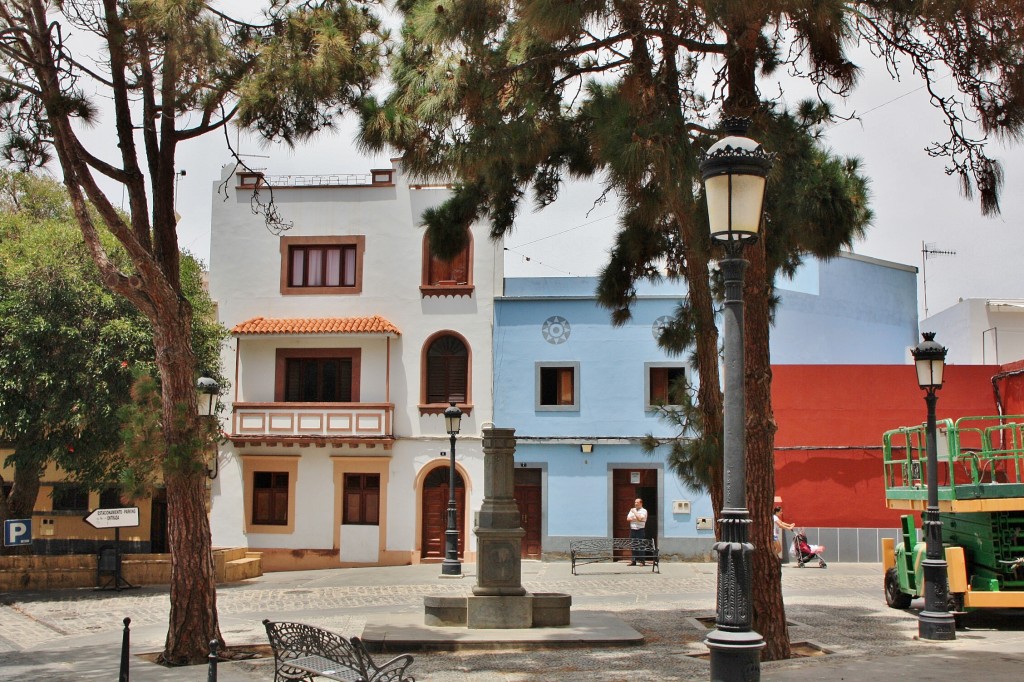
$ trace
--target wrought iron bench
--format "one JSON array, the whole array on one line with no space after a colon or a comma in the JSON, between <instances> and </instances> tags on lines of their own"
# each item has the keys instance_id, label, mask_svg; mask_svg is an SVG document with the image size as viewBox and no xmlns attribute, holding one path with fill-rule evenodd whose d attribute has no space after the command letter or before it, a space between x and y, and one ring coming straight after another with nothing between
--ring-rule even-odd
<instances>
[{"instance_id":1,"label":"wrought iron bench","mask_svg":"<svg viewBox=\"0 0 1024 682\"><path fill-rule=\"evenodd\" d=\"M405 670L413 661L413 656L406 654L398 656L381 665L376 665L358 637L347 639L329 631L305 624L292 622L273 622L268 619L263 621L275 659L275 682L294 680L312 681L313 677L325 677L336 680L355 682L414 682L414 678L405 674Z\"/></svg>"},{"instance_id":2,"label":"wrought iron bench","mask_svg":"<svg viewBox=\"0 0 1024 682\"><path fill-rule=\"evenodd\" d=\"M624 558L632 558L635 551L639 560L651 563L652 571L660 573L659 558L658 550L653 539L645 538L594 538L586 539L570 540L570 551L572 567L572 574L576 575L576 566L605 561L614 561ZM629 552L623 556L622 552ZM621 552L617 557L616 552Z\"/></svg>"}]
</instances>

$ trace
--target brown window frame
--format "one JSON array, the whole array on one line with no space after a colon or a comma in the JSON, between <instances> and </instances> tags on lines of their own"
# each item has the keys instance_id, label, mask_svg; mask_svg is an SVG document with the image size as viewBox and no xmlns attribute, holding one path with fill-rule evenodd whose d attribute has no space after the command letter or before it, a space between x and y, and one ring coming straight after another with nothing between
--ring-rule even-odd
<instances>
[{"instance_id":1,"label":"brown window frame","mask_svg":"<svg viewBox=\"0 0 1024 682\"><path fill-rule=\"evenodd\" d=\"M286 471L253 470L251 520L252 525L271 526L287 526L289 521L290 485L290 473ZM264 512L258 512L265 497L270 497L268 516L257 515ZM258 486L260 476L270 476L270 485Z\"/></svg>"},{"instance_id":2,"label":"brown window frame","mask_svg":"<svg viewBox=\"0 0 1024 682\"><path fill-rule=\"evenodd\" d=\"M99 492L98 501L98 508L124 508L122 500L123 493L119 486L108 486Z\"/></svg>"},{"instance_id":3,"label":"brown window frame","mask_svg":"<svg viewBox=\"0 0 1024 682\"><path fill-rule=\"evenodd\" d=\"M287 387L288 361L299 359L349 359L351 363L351 389L350 400L342 402L355 403L360 402L361 348L315 348L305 349L279 348L276 352L275 383L275 402L287 402ZM337 402L335 401L311 401L315 402Z\"/></svg>"},{"instance_id":4,"label":"brown window frame","mask_svg":"<svg viewBox=\"0 0 1024 682\"><path fill-rule=\"evenodd\" d=\"M425 345L423 358L425 367L424 372L423 400L425 405L448 405L452 402L459 404L469 403L470 369L470 351L468 343L461 335L447 332L435 335L429 339ZM447 340L452 340L461 346L462 354L450 354L441 355L440 351L432 356L432 351ZM454 375L460 370L455 364L461 364L461 377ZM464 358L464 364L452 359L453 358ZM438 385L438 381L443 381L443 386ZM461 386L452 386L461 381Z\"/></svg>"},{"instance_id":5,"label":"brown window frame","mask_svg":"<svg viewBox=\"0 0 1024 682\"><path fill-rule=\"evenodd\" d=\"M421 283L421 292L424 297L433 296L453 296L471 295L474 288L473 281L473 263L474 245L472 232L468 230L468 240L466 248L449 261L442 261L434 256L430 249L429 242L425 234L423 240L422 251L423 257ZM461 265L461 271L452 269Z\"/></svg>"},{"instance_id":6,"label":"brown window frame","mask_svg":"<svg viewBox=\"0 0 1024 682\"><path fill-rule=\"evenodd\" d=\"M380 525L381 477L380 473L368 473L346 472L343 476L343 517L342 524L347 525L365 525L376 526Z\"/></svg>"},{"instance_id":7,"label":"brown window frame","mask_svg":"<svg viewBox=\"0 0 1024 682\"><path fill-rule=\"evenodd\" d=\"M347 236L315 237L282 237L280 242L281 260L280 288L282 295L347 295L361 293L362 289L365 237L361 235ZM323 285L292 284L293 254L299 251L306 252L310 249L322 249L322 271L326 271L326 251L340 248L339 267L344 267L345 259L344 254L349 251L354 252L354 271L350 285ZM339 276L339 281L343 281L344 271Z\"/></svg>"},{"instance_id":8,"label":"brown window frame","mask_svg":"<svg viewBox=\"0 0 1024 682\"><path fill-rule=\"evenodd\" d=\"M53 486L51 494L51 511L71 514L89 511L90 501L89 489L84 485L73 483L58 483Z\"/></svg>"},{"instance_id":9,"label":"brown window frame","mask_svg":"<svg viewBox=\"0 0 1024 682\"><path fill-rule=\"evenodd\" d=\"M291 357L285 359L285 402L352 402L352 357L301 358ZM311 381L311 374L315 374L315 380ZM333 382L331 375L334 371Z\"/></svg>"},{"instance_id":10,"label":"brown window frame","mask_svg":"<svg viewBox=\"0 0 1024 682\"><path fill-rule=\"evenodd\" d=\"M675 365L647 364L646 368L647 372L645 397L646 401L645 407L650 410L659 406L670 407L678 407L677 403L669 402L669 392L671 385L678 377L680 372L685 380L687 369L684 365ZM671 375L677 373L675 377Z\"/></svg>"}]
</instances>

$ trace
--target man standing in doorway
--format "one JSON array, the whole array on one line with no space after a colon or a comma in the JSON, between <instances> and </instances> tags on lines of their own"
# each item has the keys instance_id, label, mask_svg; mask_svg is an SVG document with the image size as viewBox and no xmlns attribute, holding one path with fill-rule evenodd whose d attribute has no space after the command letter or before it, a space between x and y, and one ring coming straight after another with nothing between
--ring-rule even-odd
<instances>
[{"instance_id":1,"label":"man standing in doorway","mask_svg":"<svg viewBox=\"0 0 1024 682\"><path fill-rule=\"evenodd\" d=\"M628 512L627 519L630 525L630 539L645 539L645 527L648 516L647 510L643 508L643 503L641 499L637 498L634 503L634 507ZM628 565L636 566L639 558L639 566L645 566L646 553L634 548L632 551L632 562Z\"/></svg>"}]
</instances>

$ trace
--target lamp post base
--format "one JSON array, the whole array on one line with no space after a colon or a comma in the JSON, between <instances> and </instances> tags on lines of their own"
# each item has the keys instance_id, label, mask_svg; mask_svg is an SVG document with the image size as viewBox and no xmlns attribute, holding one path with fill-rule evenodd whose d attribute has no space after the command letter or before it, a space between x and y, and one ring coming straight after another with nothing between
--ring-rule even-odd
<instances>
[{"instance_id":1,"label":"lamp post base","mask_svg":"<svg viewBox=\"0 0 1024 682\"><path fill-rule=\"evenodd\" d=\"M444 577L462 577L462 569L461 562L455 561L456 562L451 562L446 559L442 563L442 567L441 575Z\"/></svg>"},{"instance_id":2,"label":"lamp post base","mask_svg":"<svg viewBox=\"0 0 1024 682\"><path fill-rule=\"evenodd\" d=\"M955 617L949 612L948 583L948 568L945 559L925 558L922 562L925 592L925 607L919 614L919 638L927 640L956 640ZM926 532L930 530L935 539L929 538L928 543L940 547L941 522L938 522L938 514L935 510L932 521L926 521Z\"/></svg>"},{"instance_id":3,"label":"lamp post base","mask_svg":"<svg viewBox=\"0 0 1024 682\"><path fill-rule=\"evenodd\" d=\"M956 639L956 631L954 615L948 612L940 612L920 611L919 616L919 638L926 640L950 641Z\"/></svg>"},{"instance_id":4,"label":"lamp post base","mask_svg":"<svg viewBox=\"0 0 1024 682\"><path fill-rule=\"evenodd\" d=\"M449 510L449 527L445 534L446 544L446 548L445 557L442 563L442 576L457 577L461 577L462 573L462 565L458 558L459 533L455 526L455 520L454 505Z\"/></svg>"},{"instance_id":5,"label":"lamp post base","mask_svg":"<svg viewBox=\"0 0 1024 682\"><path fill-rule=\"evenodd\" d=\"M763 638L756 632L751 630L741 631L730 631L718 629L710 632L704 643L710 650L710 682L758 682L760 678L760 651L765 645Z\"/></svg>"}]
</instances>

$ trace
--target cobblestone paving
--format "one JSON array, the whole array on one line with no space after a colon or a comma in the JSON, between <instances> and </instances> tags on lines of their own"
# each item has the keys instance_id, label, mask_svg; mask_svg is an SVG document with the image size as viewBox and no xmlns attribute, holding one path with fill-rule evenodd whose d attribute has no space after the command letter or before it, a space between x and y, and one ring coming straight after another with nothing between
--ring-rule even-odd
<instances>
[{"instance_id":1,"label":"cobblestone paving","mask_svg":"<svg viewBox=\"0 0 1024 682\"><path fill-rule=\"evenodd\" d=\"M13 596L0 606L0 651L30 650L52 640L92 633L120 631L122 614L130 615L133 627L166 623L170 604L165 588L143 588L114 593L83 590ZM368 585L286 588L262 588L258 583L241 586L229 586L218 590L218 611L223 621L231 621L230 616L259 615L253 627L225 627L225 633L261 635L260 619L274 614L305 612L307 622L354 634L359 633L366 618L354 620L349 616L336 616L328 612L355 609L417 607L425 594L469 594L473 585L471 580L402 585ZM715 576L712 569L689 576L674 577L644 572L553 577L568 570L564 563L542 564L536 575L524 580L526 590L538 592L563 592L573 594L575 610L602 610L612 601L626 609L628 604L650 611L707 610L714 609ZM840 575L809 569L805 571L784 570L784 588L799 593L810 590L831 593L863 590L875 596L880 595L877 576Z\"/></svg>"},{"instance_id":2,"label":"cobblestone paving","mask_svg":"<svg viewBox=\"0 0 1024 682\"><path fill-rule=\"evenodd\" d=\"M575 609L607 613L623 620L645 636L643 647L501 651L422 652L416 656L416 676L422 680L465 680L470 672L474 682L583 678L595 680L707 679L707 661L688 655L705 653L706 626L696 619L713 615L716 580L714 565L668 566L662 575L605 565L572 576L566 563L555 562L533 565L523 582L528 591L572 593ZM225 638L229 644L262 643L265 638L261 622L264 617L299 619L349 636L358 635L375 611L383 613L420 609L424 594L469 594L475 580L419 582L387 585L330 585L315 576L296 586L281 580L258 580L218 590L218 609ZM793 641L813 641L843 657L870 648L885 647L906 639L881 598L880 580L873 570L847 573L787 568L782 572ZM166 623L170 603L165 588L144 588L116 593L81 590L50 594L18 595L0 606L0 652L31 651L87 633L117 634L123 614L132 616L132 628ZM272 664L267 660L230 664L253 679L272 679ZM47 680L76 680L74 675L50 668ZM877 623L885 615L893 625L879 637ZM865 610L863 603L874 603L877 608ZM872 627L856 627L867 619Z\"/></svg>"}]
</instances>

